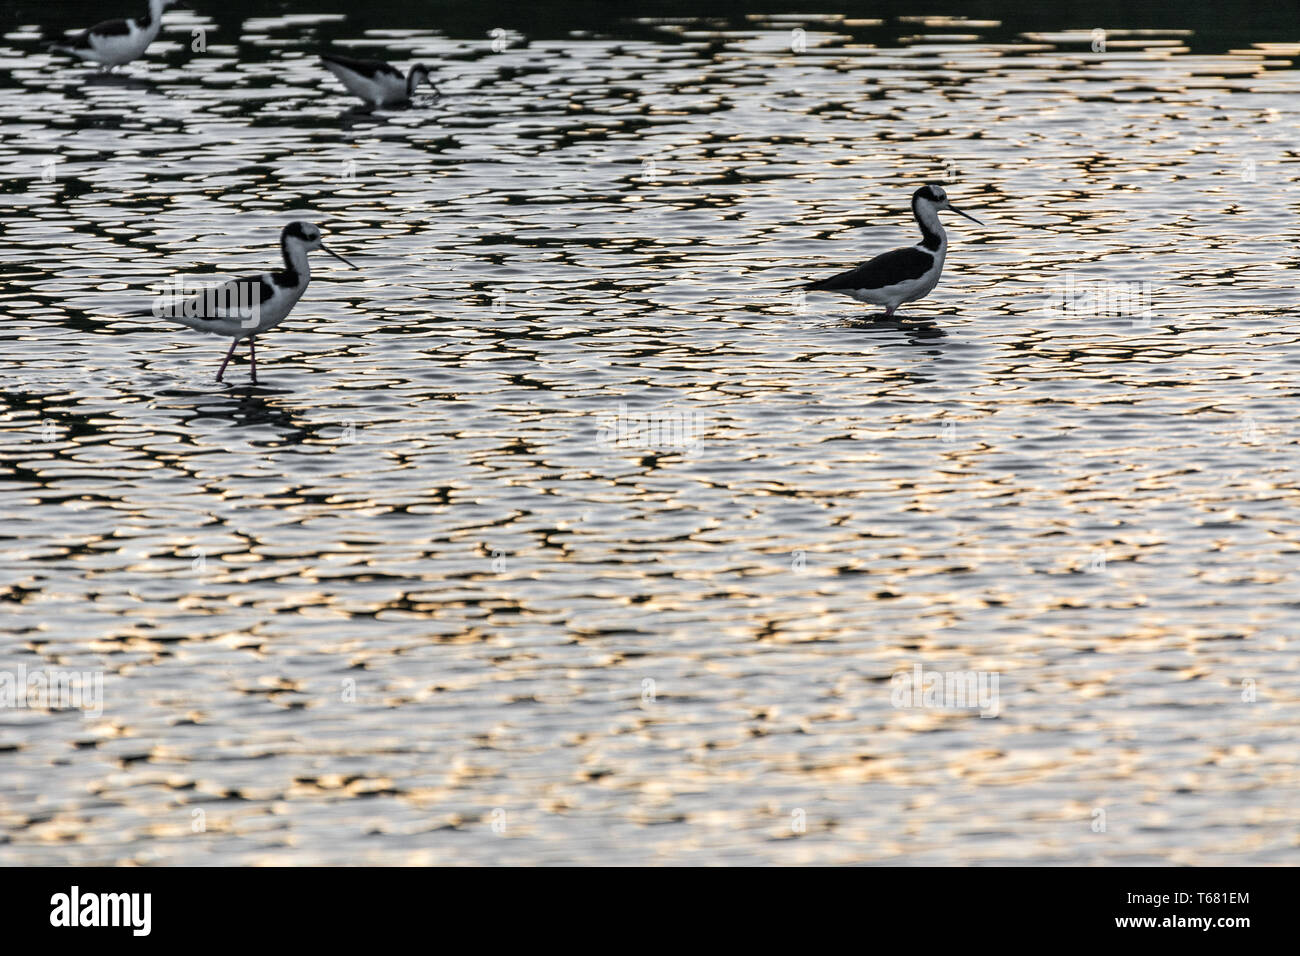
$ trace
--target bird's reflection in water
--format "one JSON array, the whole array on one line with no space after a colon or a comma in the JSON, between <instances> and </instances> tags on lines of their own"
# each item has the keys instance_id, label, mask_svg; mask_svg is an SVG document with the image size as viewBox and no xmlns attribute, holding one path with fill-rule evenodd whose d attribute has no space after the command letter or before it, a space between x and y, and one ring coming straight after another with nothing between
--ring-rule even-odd
<instances>
[{"instance_id":1,"label":"bird's reflection in water","mask_svg":"<svg viewBox=\"0 0 1300 956\"><path fill-rule=\"evenodd\" d=\"M275 445L297 445L314 438L321 427L337 426L332 423L319 424L304 419L305 410L281 405L281 396L292 394L290 390L248 383L216 391L188 384L175 384L157 390L154 394L157 399L170 399L166 404L180 413L180 420L188 425L200 420L220 419L237 428L270 428L278 435Z\"/></svg>"},{"instance_id":2,"label":"bird's reflection in water","mask_svg":"<svg viewBox=\"0 0 1300 956\"><path fill-rule=\"evenodd\" d=\"M344 128L350 129L357 126L389 124L393 122L393 115L425 109L429 109L437 105L438 100L427 101L427 99L406 104L389 105L379 108L370 108L362 104L353 105L336 114L334 120Z\"/></svg>"},{"instance_id":3,"label":"bird's reflection in water","mask_svg":"<svg viewBox=\"0 0 1300 956\"><path fill-rule=\"evenodd\" d=\"M156 92L158 88L156 81L143 76L126 73L111 73L95 71L91 71L83 74L79 77L78 82L82 88L91 86Z\"/></svg>"},{"instance_id":4,"label":"bird's reflection in water","mask_svg":"<svg viewBox=\"0 0 1300 956\"><path fill-rule=\"evenodd\" d=\"M881 313L863 317L843 320L837 324L838 328L856 332L895 333L902 333L907 337L907 341L914 344L921 342L944 338L948 335L935 320L927 318L911 319Z\"/></svg>"},{"instance_id":5,"label":"bird's reflection in water","mask_svg":"<svg viewBox=\"0 0 1300 956\"><path fill-rule=\"evenodd\" d=\"M225 400L215 405L205 405L194 410L193 417L217 417L227 420L231 425L243 427L269 427L280 435L280 444L288 445L297 444L312 436L318 425L300 418L301 410L282 406L274 403L275 391L254 386L248 386L235 389L223 396Z\"/></svg>"},{"instance_id":6,"label":"bird's reflection in water","mask_svg":"<svg viewBox=\"0 0 1300 956\"><path fill-rule=\"evenodd\" d=\"M359 127L378 126L391 123L393 121L388 117L358 105L343 110L336 116L335 120L342 128L350 130Z\"/></svg>"}]
</instances>

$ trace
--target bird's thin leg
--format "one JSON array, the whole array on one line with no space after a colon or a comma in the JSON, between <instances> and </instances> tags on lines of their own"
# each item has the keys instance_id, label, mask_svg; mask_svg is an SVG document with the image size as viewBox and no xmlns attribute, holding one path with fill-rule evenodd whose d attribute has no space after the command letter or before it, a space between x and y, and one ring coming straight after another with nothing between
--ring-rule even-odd
<instances>
[{"instance_id":1,"label":"bird's thin leg","mask_svg":"<svg viewBox=\"0 0 1300 956\"><path fill-rule=\"evenodd\" d=\"M237 337L232 342L231 346L227 353L223 361L216 377L216 381L221 382L226 367L232 356L238 341Z\"/></svg>"},{"instance_id":2,"label":"bird's thin leg","mask_svg":"<svg viewBox=\"0 0 1300 956\"><path fill-rule=\"evenodd\" d=\"M896 307L891 306L887 306L886 309L885 316L888 318L893 316Z\"/></svg>"},{"instance_id":3,"label":"bird's thin leg","mask_svg":"<svg viewBox=\"0 0 1300 956\"><path fill-rule=\"evenodd\" d=\"M256 369L256 361L254 337L249 337L250 351L251 373L251 379L254 384L257 384Z\"/></svg>"}]
</instances>

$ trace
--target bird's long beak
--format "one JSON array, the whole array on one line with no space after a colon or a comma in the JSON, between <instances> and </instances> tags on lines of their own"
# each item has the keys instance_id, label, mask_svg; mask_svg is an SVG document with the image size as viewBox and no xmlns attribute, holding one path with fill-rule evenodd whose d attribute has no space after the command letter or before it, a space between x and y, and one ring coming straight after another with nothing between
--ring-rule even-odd
<instances>
[{"instance_id":1,"label":"bird's long beak","mask_svg":"<svg viewBox=\"0 0 1300 956\"><path fill-rule=\"evenodd\" d=\"M358 268L356 265L341 255L334 252L323 244L319 247L335 258L338 259L354 269Z\"/></svg>"},{"instance_id":2,"label":"bird's long beak","mask_svg":"<svg viewBox=\"0 0 1300 956\"><path fill-rule=\"evenodd\" d=\"M948 209L980 225L985 225L984 223L972 216L949 204Z\"/></svg>"}]
</instances>

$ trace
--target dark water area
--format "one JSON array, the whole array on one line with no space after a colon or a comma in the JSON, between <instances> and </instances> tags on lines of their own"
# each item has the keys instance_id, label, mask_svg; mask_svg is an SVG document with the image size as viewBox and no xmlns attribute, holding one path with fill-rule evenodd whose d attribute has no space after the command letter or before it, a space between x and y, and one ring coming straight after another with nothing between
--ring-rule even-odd
<instances>
[{"instance_id":1,"label":"dark water area","mask_svg":"<svg viewBox=\"0 0 1300 956\"><path fill-rule=\"evenodd\" d=\"M1293 3L1203 2L1179 4L1135 3L1130 0L1044 3L1039 0L940 0L920 6L908 0L875 0L869 3L823 3L818 0L786 0L778 3L677 0L550 2L525 4L498 0L379 0L358 4L343 0L324 5L303 0L221 0L188 0L187 5L223 27L233 28L252 17L332 13L345 14L347 20L320 24L319 37L327 41L378 28L425 28L461 38L485 36L495 28L511 29L530 39L553 40L578 35L607 40L666 39L654 21L674 20L720 31L745 27L765 19L796 20L803 24L837 23L845 40L890 45L917 34L917 21L953 19L981 22L980 36L987 41L1004 42L1016 39L1022 32L1106 29L1186 31L1188 49L1194 53L1224 53L1237 46L1263 40L1293 41L1300 31L1300 7ZM135 4L127 2L119 13L110 11L98 0L67 0L58 4L8 0L0 6L10 23L47 23L52 33L85 26L109 16L129 15Z\"/></svg>"}]
</instances>

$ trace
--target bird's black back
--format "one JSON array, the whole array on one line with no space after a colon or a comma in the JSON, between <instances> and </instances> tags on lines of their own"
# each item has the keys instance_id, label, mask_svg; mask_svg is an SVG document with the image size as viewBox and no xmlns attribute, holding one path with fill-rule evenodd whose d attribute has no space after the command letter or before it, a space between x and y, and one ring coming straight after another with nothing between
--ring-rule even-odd
<instances>
[{"instance_id":1,"label":"bird's black back","mask_svg":"<svg viewBox=\"0 0 1300 956\"><path fill-rule=\"evenodd\" d=\"M371 60L363 60L332 54L320 54L320 60L336 64L372 80L381 75L387 75L394 76L400 79L404 76L400 71L383 61Z\"/></svg>"},{"instance_id":2,"label":"bird's black back","mask_svg":"<svg viewBox=\"0 0 1300 956\"><path fill-rule=\"evenodd\" d=\"M828 278L808 284L804 288L808 290L843 291L885 288L905 281L919 279L934 265L934 256L914 247L909 247L884 253L853 269Z\"/></svg>"}]
</instances>

